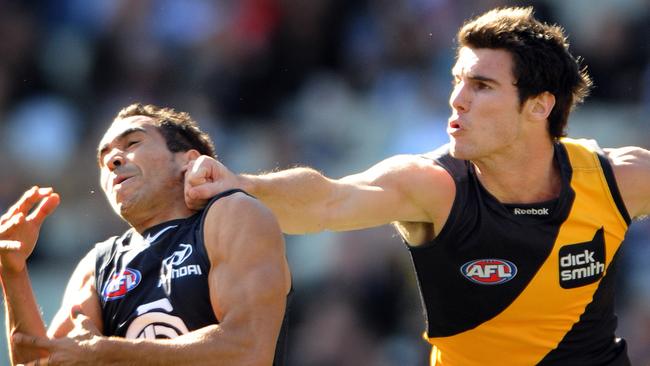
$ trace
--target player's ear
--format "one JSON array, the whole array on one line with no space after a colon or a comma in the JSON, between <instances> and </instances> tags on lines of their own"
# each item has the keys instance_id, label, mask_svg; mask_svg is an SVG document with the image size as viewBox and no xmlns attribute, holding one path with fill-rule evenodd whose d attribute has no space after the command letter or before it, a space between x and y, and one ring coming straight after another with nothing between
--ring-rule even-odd
<instances>
[{"instance_id":1,"label":"player's ear","mask_svg":"<svg viewBox=\"0 0 650 366\"><path fill-rule=\"evenodd\" d=\"M187 164L189 162L197 159L201 154L198 150L194 149L190 149L190 150L183 152L182 153L182 157L183 163Z\"/></svg>"},{"instance_id":2,"label":"player's ear","mask_svg":"<svg viewBox=\"0 0 650 366\"><path fill-rule=\"evenodd\" d=\"M526 109L531 119L539 121L546 121L548 118L555 104L555 97L552 93L548 92L543 92L539 94L528 99L526 103Z\"/></svg>"}]
</instances>

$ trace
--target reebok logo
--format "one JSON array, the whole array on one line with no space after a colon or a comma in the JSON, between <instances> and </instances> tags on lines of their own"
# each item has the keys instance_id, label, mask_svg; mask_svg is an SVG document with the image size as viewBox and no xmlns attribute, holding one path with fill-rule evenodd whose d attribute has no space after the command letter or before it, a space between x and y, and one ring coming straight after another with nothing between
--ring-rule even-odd
<instances>
[{"instance_id":1,"label":"reebok logo","mask_svg":"<svg viewBox=\"0 0 650 366\"><path fill-rule=\"evenodd\" d=\"M567 289L578 287L590 284L596 282L603 276L605 269L605 258L604 229L602 228L596 232L592 241L569 245L562 247L559 252L560 287Z\"/></svg>"},{"instance_id":2,"label":"reebok logo","mask_svg":"<svg viewBox=\"0 0 650 366\"><path fill-rule=\"evenodd\" d=\"M549 209L547 208L539 208L541 209L531 208L526 209L518 208L514 208L512 212L516 215L549 215Z\"/></svg>"}]
</instances>

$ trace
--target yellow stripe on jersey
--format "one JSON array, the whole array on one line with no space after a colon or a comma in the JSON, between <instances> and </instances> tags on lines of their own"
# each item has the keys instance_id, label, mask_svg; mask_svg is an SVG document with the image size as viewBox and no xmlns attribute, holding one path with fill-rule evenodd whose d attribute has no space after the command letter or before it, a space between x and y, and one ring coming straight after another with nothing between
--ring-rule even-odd
<instances>
[{"instance_id":1,"label":"yellow stripe on jersey","mask_svg":"<svg viewBox=\"0 0 650 366\"><path fill-rule=\"evenodd\" d=\"M566 334L580 318L602 280L583 286L567 289L560 287L560 250L563 246L591 241L600 229L604 227L605 247L605 268L608 268L625 235L627 224L618 209L612 196L596 153L584 140L561 139L561 143L566 147L573 172L570 185L575 192L575 199L568 217L561 226L551 253L528 285L509 307L493 318L472 329L453 336L431 338L427 339L433 346L430 365L458 366L489 365L533 365L539 362L551 351L556 348Z\"/></svg>"}]
</instances>

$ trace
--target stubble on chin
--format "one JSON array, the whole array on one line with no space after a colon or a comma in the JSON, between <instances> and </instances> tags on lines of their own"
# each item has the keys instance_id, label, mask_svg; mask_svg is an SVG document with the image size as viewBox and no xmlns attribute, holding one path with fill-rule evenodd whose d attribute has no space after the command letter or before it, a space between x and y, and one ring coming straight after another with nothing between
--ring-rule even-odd
<instances>
[{"instance_id":1,"label":"stubble on chin","mask_svg":"<svg viewBox=\"0 0 650 366\"><path fill-rule=\"evenodd\" d=\"M114 210L116 214L126 221L129 222L129 217L132 216L134 206L133 203L128 200L123 200L119 202L118 203L116 200L112 202L113 211Z\"/></svg>"}]
</instances>

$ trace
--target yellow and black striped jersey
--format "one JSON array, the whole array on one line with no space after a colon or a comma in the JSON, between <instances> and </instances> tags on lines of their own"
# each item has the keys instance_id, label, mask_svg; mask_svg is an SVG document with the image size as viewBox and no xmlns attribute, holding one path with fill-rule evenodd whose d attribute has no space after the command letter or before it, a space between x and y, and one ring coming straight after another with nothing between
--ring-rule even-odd
<instances>
[{"instance_id":1,"label":"yellow and black striped jersey","mask_svg":"<svg viewBox=\"0 0 650 366\"><path fill-rule=\"evenodd\" d=\"M614 275L617 265L618 250L631 220L619 194L609 162L600 152L582 140L562 139L555 143L555 159L562 178L561 193L557 199L536 204L503 204L483 188L469 162L455 159L443 150L436 154L435 161L447 170L455 180L456 196L448 219L438 236L426 245L409 248L415 268L427 319L426 339L432 344L431 365L604 365L629 365L624 341L615 339L616 319L614 312Z\"/></svg>"}]
</instances>

